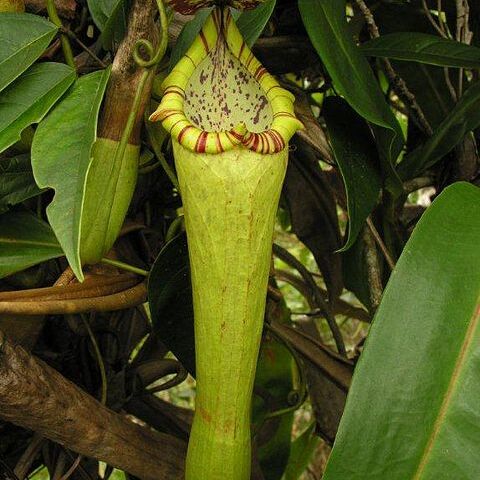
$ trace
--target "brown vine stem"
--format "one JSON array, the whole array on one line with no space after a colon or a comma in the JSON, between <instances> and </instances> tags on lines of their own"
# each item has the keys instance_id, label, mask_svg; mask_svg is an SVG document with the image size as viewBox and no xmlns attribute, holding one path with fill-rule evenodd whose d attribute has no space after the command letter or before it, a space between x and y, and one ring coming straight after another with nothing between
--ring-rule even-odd
<instances>
[{"instance_id":1,"label":"brown vine stem","mask_svg":"<svg viewBox=\"0 0 480 480\"><path fill-rule=\"evenodd\" d=\"M437 22L433 17L427 3L427 0L422 0L422 6L426 16L429 21L433 27L439 34L440 36L444 38L448 38L447 34L446 33L443 28L442 29L443 24L439 18L439 20L438 24ZM437 4L437 10L440 15L441 9L441 4L440 0Z\"/></svg>"},{"instance_id":2,"label":"brown vine stem","mask_svg":"<svg viewBox=\"0 0 480 480\"><path fill-rule=\"evenodd\" d=\"M99 460L128 472L143 480L181 480L183 476L183 466L186 449L186 443L172 436L156 432L136 424L127 418L110 410L64 377L54 369L16 345L0 331L0 418L33 431L79 454Z\"/></svg>"},{"instance_id":3,"label":"brown vine stem","mask_svg":"<svg viewBox=\"0 0 480 480\"><path fill-rule=\"evenodd\" d=\"M59 315L90 312L107 312L131 308L139 305L145 302L147 297L147 289L145 283L140 283L135 286L110 295L95 297L66 299L23 301L0 301L0 313L14 315Z\"/></svg>"},{"instance_id":4,"label":"brown vine stem","mask_svg":"<svg viewBox=\"0 0 480 480\"><path fill-rule=\"evenodd\" d=\"M60 37L61 41L61 44L64 56L67 63L71 68L75 69L75 64L72 49L68 37L65 33L61 33ZM49 17L52 22L62 31L63 26L61 21L58 15L55 4L53 0L47 0L46 4Z\"/></svg>"},{"instance_id":5,"label":"brown vine stem","mask_svg":"<svg viewBox=\"0 0 480 480\"><path fill-rule=\"evenodd\" d=\"M367 224L372 234L375 241L382 252L387 263L389 267L392 272L395 267L395 262L392 256L388 250L379 233L369 216L367 219Z\"/></svg>"},{"instance_id":6,"label":"brown vine stem","mask_svg":"<svg viewBox=\"0 0 480 480\"><path fill-rule=\"evenodd\" d=\"M383 293L383 286L381 278L381 274L377 249L372 233L368 228L364 228L363 236L365 243L365 260L367 268L367 272L370 295L370 299L373 311L376 311L380 304Z\"/></svg>"},{"instance_id":7,"label":"brown vine stem","mask_svg":"<svg viewBox=\"0 0 480 480\"><path fill-rule=\"evenodd\" d=\"M322 311L329 326L339 353L343 356L347 356L345 344L337 322L319 288L311 274L305 266L295 257L285 249L276 244L273 244L273 254L292 267L296 269L311 289L316 304Z\"/></svg>"},{"instance_id":8,"label":"brown vine stem","mask_svg":"<svg viewBox=\"0 0 480 480\"><path fill-rule=\"evenodd\" d=\"M396 72L393 68L390 61L386 57L383 61L385 72L395 92L404 103L409 112L412 114L412 119L420 129L430 136L433 134L433 130L423 111L417 102L415 96L408 88L405 82ZM378 38L380 34L372 13L364 1L365 0L355 0L366 21L371 38Z\"/></svg>"}]
</instances>

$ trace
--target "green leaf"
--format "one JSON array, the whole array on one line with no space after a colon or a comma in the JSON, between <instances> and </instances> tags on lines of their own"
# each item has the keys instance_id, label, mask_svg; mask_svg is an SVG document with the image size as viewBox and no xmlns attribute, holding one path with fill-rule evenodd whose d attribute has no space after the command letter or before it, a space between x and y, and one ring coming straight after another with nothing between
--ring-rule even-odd
<instances>
[{"instance_id":1,"label":"green leaf","mask_svg":"<svg viewBox=\"0 0 480 480\"><path fill-rule=\"evenodd\" d=\"M63 253L49 225L28 212L18 211L13 211L0 215L0 278L4 277L50 259L62 256Z\"/></svg>"},{"instance_id":2,"label":"green leaf","mask_svg":"<svg viewBox=\"0 0 480 480\"><path fill-rule=\"evenodd\" d=\"M169 70L170 72L173 68L184 55L195 39L212 10L212 8L205 8L198 11L193 19L185 24L180 33L172 50L169 63Z\"/></svg>"},{"instance_id":3,"label":"green leaf","mask_svg":"<svg viewBox=\"0 0 480 480\"><path fill-rule=\"evenodd\" d=\"M480 82L477 82L468 89L455 106L450 113L435 131L433 136L406 156L399 166L398 171L400 175L403 179L409 179L414 177L440 160L454 148L465 136L469 132L477 128L480 124L480 110L479 106L480 98Z\"/></svg>"},{"instance_id":4,"label":"green leaf","mask_svg":"<svg viewBox=\"0 0 480 480\"><path fill-rule=\"evenodd\" d=\"M349 249L355 241L364 224L366 219L373 209L379 197L382 185L378 156L373 137L367 123L349 107L347 103L339 97L328 97L324 100L322 112L326 122L334 155L344 181L347 199L348 215L349 220L347 241L341 251Z\"/></svg>"},{"instance_id":5,"label":"green leaf","mask_svg":"<svg viewBox=\"0 0 480 480\"><path fill-rule=\"evenodd\" d=\"M478 68L480 65L480 48L479 48L437 36L416 32L399 32L380 36L361 45L361 49L366 56L385 57L398 60L410 61L448 67L455 67Z\"/></svg>"},{"instance_id":6,"label":"green leaf","mask_svg":"<svg viewBox=\"0 0 480 480\"><path fill-rule=\"evenodd\" d=\"M20 139L21 133L27 126L41 121L51 108L73 82L75 78L75 71L65 64L55 63L40 63L33 66L14 82L9 85L2 93L0 97L0 153Z\"/></svg>"},{"instance_id":7,"label":"green leaf","mask_svg":"<svg viewBox=\"0 0 480 480\"><path fill-rule=\"evenodd\" d=\"M251 47L262 33L272 14L276 4L276 0L267 0L256 8L252 10L248 10L243 12L236 21L239 30L247 44Z\"/></svg>"},{"instance_id":8,"label":"green leaf","mask_svg":"<svg viewBox=\"0 0 480 480\"><path fill-rule=\"evenodd\" d=\"M312 43L329 73L336 89L346 100L358 114L376 126L375 133L384 165L384 173L387 179L389 189L398 193L402 189L392 167L403 146L404 140L400 126L386 101L378 83L366 59L354 41L347 24L345 1L333 0L298 0L300 12L305 26Z\"/></svg>"},{"instance_id":9,"label":"green leaf","mask_svg":"<svg viewBox=\"0 0 480 480\"><path fill-rule=\"evenodd\" d=\"M129 4L129 0L87 0L88 6L94 22L98 28L102 33L101 38L102 44L105 49L111 49L122 40L127 30L127 21Z\"/></svg>"},{"instance_id":10,"label":"green leaf","mask_svg":"<svg viewBox=\"0 0 480 480\"><path fill-rule=\"evenodd\" d=\"M182 233L167 243L158 256L153 265L149 276L148 287L148 296L151 315L154 329L165 344L174 354L191 374L195 376L195 358L193 312L193 305L187 242L186 235Z\"/></svg>"},{"instance_id":11,"label":"green leaf","mask_svg":"<svg viewBox=\"0 0 480 480\"><path fill-rule=\"evenodd\" d=\"M441 193L420 220L407 244L389 281L356 370L345 410L324 479L376 480L471 479L480 478L480 465L477 454L480 429L480 281L480 189L465 183L456 183Z\"/></svg>"},{"instance_id":12,"label":"green leaf","mask_svg":"<svg viewBox=\"0 0 480 480\"><path fill-rule=\"evenodd\" d=\"M86 178L92 159L92 146L96 138L97 117L108 79L110 69L86 75L78 79L65 97L40 124L35 134L32 146L32 167L37 184L42 188L49 187L55 189L55 197L47 208L47 215L50 223L78 280L83 280L80 252L81 224L85 199Z\"/></svg>"},{"instance_id":13,"label":"green leaf","mask_svg":"<svg viewBox=\"0 0 480 480\"><path fill-rule=\"evenodd\" d=\"M0 16L0 91L19 76L41 55L57 32L57 26L39 16L25 13L2 13Z\"/></svg>"},{"instance_id":14,"label":"green leaf","mask_svg":"<svg viewBox=\"0 0 480 480\"><path fill-rule=\"evenodd\" d=\"M319 437L315 435L315 422L312 422L292 443L288 465L286 470L284 480L298 480L307 467L316 448L321 441Z\"/></svg>"},{"instance_id":15,"label":"green leaf","mask_svg":"<svg viewBox=\"0 0 480 480\"><path fill-rule=\"evenodd\" d=\"M35 183L31 167L30 158L29 154L25 154L10 158L0 159L0 214L9 209L9 207L20 203L28 199L38 195L42 192Z\"/></svg>"}]
</instances>

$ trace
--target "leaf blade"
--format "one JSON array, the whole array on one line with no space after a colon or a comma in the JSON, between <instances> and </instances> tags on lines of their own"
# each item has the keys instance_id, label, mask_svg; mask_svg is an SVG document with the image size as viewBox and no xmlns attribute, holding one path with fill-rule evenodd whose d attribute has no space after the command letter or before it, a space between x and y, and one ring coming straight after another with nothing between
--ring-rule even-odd
<instances>
[{"instance_id":1,"label":"leaf blade","mask_svg":"<svg viewBox=\"0 0 480 480\"><path fill-rule=\"evenodd\" d=\"M47 208L47 217L58 239L77 278L83 279L80 255L81 224L87 174L91 161L91 149L96 137L97 118L110 72L108 69L86 75L77 80L68 94L55 108L39 126L34 137L32 148L32 167L37 184L42 188L50 187L55 190L55 197Z\"/></svg>"},{"instance_id":2,"label":"leaf blade","mask_svg":"<svg viewBox=\"0 0 480 480\"><path fill-rule=\"evenodd\" d=\"M391 164L398 157L404 142L400 126L386 102L382 92L366 60L354 42L348 28L345 16L345 2L334 0L298 0L300 12L309 37L331 76L337 90L360 115L377 126L386 130L384 139L378 135L381 146L387 158L387 163Z\"/></svg>"},{"instance_id":3,"label":"leaf blade","mask_svg":"<svg viewBox=\"0 0 480 480\"><path fill-rule=\"evenodd\" d=\"M380 36L365 43L360 46L363 53L368 56L381 57L385 57L397 60L410 61L424 63L438 66L476 68L480 65L480 48L472 46L437 36L418 32L398 32Z\"/></svg>"},{"instance_id":4,"label":"leaf blade","mask_svg":"<svg viewBox=\"0 0 480 480\"><path fill-rule=\"evenodd\" d=\"M25 13L2 13L0 16L0 91L25 71L41 54L48 45L55 35L58 29L55 25L39 16Z\"/></svg>"},{"instance_id":5,"label":"leaf blade","mask_svg":"<svg viewBox=\"0 0 480 480\"><path fill-rule=\"evenodd\" d=\"M47 260L62 256L63 253L53 233L48 224L40 220L29 212L16 211L4 213L0 217L0 278L7 276Z\"/></svg>"},{"instance_id":6,"label":"leaf blade","mask_svg":"<svg viewBox=\"0 0 480 480\"><path fill-rule=\"evenodd\" d=\"M12 158L0 159L0 213L4 212L12 206L20 203L30 198L40 194L42 190L38 188L33 177L29 154L23 154Z\"/></svg>"},{"instance_id":7,"label":"leaf blade","mask_svg":"<svg viewBox=\"0 0 480 480\"><path fill-rule=\"evenodd\" d=\"M433 478L478 478L480 468L473 452L480 429L480 411L477 400L480 393L478 374L480 366L480 257L477 252L480 241L480 189L469 184L457 183L444 191L423 216L407 244L387 287L354 377L334 449L325 474L325 480L342 478L378 480L388 478L393 480ZM365 422L374 412L376 422ZM356 442L360 433L363 442ZM354 473L350 467L353 463L356 467ZM448 337L448 349L444 344Z\"/></svg>"},{"instance_id":8,"label":"leaf blade","mask_svg":"<svg viewBox=\"0 0 480 480\"><path fill-rule=\"evenodd\" d=\"M20 139L21 132L29 125L40 122L50 109L65 92L75 79L75 71L67 65L58 63L40 63L32 66L4 90L0 98L0 153Z\"/></svg>"},{"instance_id":9,"label":"leaf blade","mask_svg":"<svg viewBox=\"0 0 480 480\"><path fill-rule=\"evenodd\" d=\"M449 114L437 128L432 136L425 142L407 155L399 165L398 170L399 175L404 179L412 178L422 171L430 167L439 161L455 147L465 136L469 132L477 128L480 124L480 109L477 107L480 100L480 82L477 82L468 89L453 108Z\"/></svg>"},{"instance_id":10,"label":"leaf blade","mask_svg":"<svg viewBox=\"0 0 480 480\"><path fill-rule=\"evenodd\" d=\"M276 0L266 0L266 1L253 10L244 11L236 21L237 26L248 46L252 46L261 34L268 22L274 10L276 4Z\"/></svg>"},{"instance_id":11,"label":"leaf blade","mask_svg":"<svg viewBox=\"0 0 480 480\"><path fill-rule=\"evenodd\" d=\"M344 181L347 199L348 217L348 234L346 242L339 252L347 251L354 243L368 216L373 209L379 197L382 185L378 157L373 138L366 122L348 106L346 102L338 97L327 97L324 101L322 112L326 122L334 155Z\"/></svg>"}]
</instances>

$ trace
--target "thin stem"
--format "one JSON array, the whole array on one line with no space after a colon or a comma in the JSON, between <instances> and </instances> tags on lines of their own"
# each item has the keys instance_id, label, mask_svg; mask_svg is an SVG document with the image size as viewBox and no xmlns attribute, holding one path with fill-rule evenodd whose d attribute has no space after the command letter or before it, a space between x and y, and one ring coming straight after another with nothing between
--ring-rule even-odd
<instances>
[{"instance_id":1,"label":"thin stem","mask_svg":"<svg viewBox=\"0 0 480 480\"><path fill-rule=\"evenodd\" d=\"M405 106L411 114L411 118L417 125L421 129L430 136L433 135L433 130L426 117L423 111L417 102L415 96L408 88L405 82L396 72L388 59L384 59L383 62L385 68L385 72L395 92L402 101L404 102ZM372 13L364 1L365 0L355 0L358 6L365 18L371 38L378 38L380 35L379 31Z\"/></svg>"},{"instance_id":2,"label":"thin stem","mask_svg":"<svg viewBox=\"0 0 480 480\"><path fill-rule=\"evenodd\" d=\"M115 260L107 258L103 258L100 262L104 264L116 267L122 270L127 271L143 276L147 277L149 274L149 272L145 270L131 265L118 260Z\"/></svg>"},{"instance_id":3,"label":"thin stem","mask_svg":"<svg viewBox=\"0 0 480 480\"><path fill-rule=\"evenodd\" d=\"M283 261L297 270L308 285L312 290L313 296L316 303L323 312L331 331L339 353L344 356L346 356L346 349L344 341L336 320L323 296L321 291L307 268L295 257L288 251L276 244L273 244L273 253Z\"/></svg>"},{"instance_id":4,"label":"thin stem","mask_svg":"<svg viewBox=\"0 0 480 480\"><path fill-rule=\"evenodd\" d=\"M395 262L392 256L388 250L379 233L369 216L367 219L367 224L372 234L375 241L379 247L382 252L389 267L392 271L395 267Z\"/></svg>"},{"instance_id":5,"label":"thin stem","mask_svg":"<svg viewBox=\"0 0 480 480\"><path fill-rule=\"evenodd\" d=\"M161 146L155 134L154 127L146 118L145 124L147 131L148 137L156 157L157 157L158 161L164 170L171 182L178 191L179 189L179 185L178 180L174 171L168 163L165 158L162 151Z\"/></svg>"},{"instance_id":6,"label":"thin stem","mask_svg":"<svg viewBox=\"0 0 480 480\"><path fill-rule=\"evenodd\" d=\"M446 67L444 67L444 73L445 81L451 97L456 104L457 100L457 93L451 81L449 73L449 69Z\"/></svg>"},{"instance_id":7,"label":"thin stem","mask_svg":"<svg viewBox=\"0 0 480 480\"><path fill-rule=\"evenodd\" d=\"M438 23L436 22L431 13L426 0L422 0L422 3L423 9L427 18L436 31L444 38L448 38L448 37L445 32L442 28L442 24L441 21ZM438 13L440 17L440 10L438 10Z\"/></svg>"},{"instance_id":8,"label":"thin stem","mask_svg":"<svg viewBox=\"0 0 480 480\"><path fill-rule=\"evenodd\" d=\"M82 42L74 32L68 29L63 27L62 30L68 37L72 39L87 53L103 68L107 68L108 65L101 60L89 47Z\"/></svg>"},{"instance_id":9,"label":"thin stem","mask_svg":"<svg viewBox=\"0 0 480 480\"><path fill-rule=\"evenodd\" d=\"M89 321L85 317L82 313L80 316L83 323L86 329L93 347L94 351L97 361L100 373L101 379L101 396L100 401L102 405L106 405L107 397L107 379L105 367L101 353L97 342ZM90 314L91 320L94 316L94 312Z\"/></svg>"},{"instance_id":10,"label":"thin stem","mask_svg":"<svg viewBox=\"0 0 480 480\"><path fill-rule=\"evenodd\" d=\"M71 46L68 37L65 33L61 33L60 37L61 41L62 49L65 59L68 65L74 69L76 68L73 54ZM63 26L55 7L54 0L47 0L47 10L50 20L63 32Z\"/></svg>"},{"instance_id":11,"label":"thin stem","mask_svg":"<svg viewBox=\"0 0 480 480\"><path fill-rule=\"evenodd\" d=\"M370 295L370 300L373 311L376 311L380 304L383 292L383 287L377 250L373 236L372 231L365 227L363 235L365 243L365 260L367 268L368 283Z\"/></svg>"}]
</instances>

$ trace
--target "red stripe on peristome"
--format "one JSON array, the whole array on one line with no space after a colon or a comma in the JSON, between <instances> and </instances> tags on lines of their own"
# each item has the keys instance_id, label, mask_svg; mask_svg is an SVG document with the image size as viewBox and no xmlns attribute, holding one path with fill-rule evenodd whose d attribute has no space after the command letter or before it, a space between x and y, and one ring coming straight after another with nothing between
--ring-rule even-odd
<instances>
[{"instance_id":1,"label":"red stripe on peristome","mask_svg":"<svg viewBox=\"0 0 480 480\"><path fill-rule=\"evenodd\" d=\"M182 118L183 116L183 115L182 111L176 110L173 110L169 111L163 111L156 117L154 118L157 119L157 118L161 121L163 121L175 115L177 115L182 114Z\"/></svg>"},{"instance_id":2,"label":"red stripe on peristome","mask_svg":"<svg viewBox=\"0 0 480 480\"><path fill-rule=\"evenodd\" d=\"M297 118L294 115L287 112L279 112L273 115L274 118L282 117Z\"/></svg>"},{"instance_id":3,"label":"red stripe on peristome","mask_svg":"<svg viewBox=\"0 0 480 480\"><path fill-rule=\"evenodd\" d=\"M216 135L216 139L217 151L220 153L224 152L224 150L221 142L220 135L218 132L214 135Z\"/></svg>"},{"instance_id":4,"label":"red stripe on peristome","mask_svg":"<svg viewBox=\"0 0 480 480\"><path fill-rule=\"evenodd\" d=\"M251 142L251 146L249 148L252 150L257 151L257 150L259 143L259 138L258 134L252 132L253 142Z\"/></svg>"},{"instance_id":5,"label":"red stripe on peristome","mask_svg":"<svg viewBox=\"0 0 480 480\"><path fill-rule=\"evenodd\" d=\"M283 88L279 85L275 85L271 86L266 92L266 95L268 95L270 91L276 88L281 88L281 89Z\"/></svg>"},{"instance_id":6,"label":"red stripe on peristome","mask_svg":"<svg viewBox=\"0 0 480 480\"><path fill-rule=\"evenodd\" d=\"M234 136L233 136L231 132L227 131L225 133L228 139L231 143L233 145L237 145L238 143L238 139ZM232 136L233 138L233 139L231 138Z\"/></svg>"},{"instance_id":7,"label":"red stripe on peristome","mask_svg":"<svg viewBox=\"0 0 480 480\"><path fill-rule=\"evenodd\" d=\"M207 40L203 31L204 30L201 30L199 36L200 34L200 37L204 46L205 50L207 54L209 53L209 49Z\"/></svg>"},{"instance_id":8,"label":"red stripe on peristome","mask_svg":"<svg viewBox=\"0 0 480 480\"><path fill-rule=\"evenodd\" d=\"M170 136L172 133L173 128L181 122L185 122L185 118L181 118L183 119L180 119L174 123L171 127L169 131Z\"/></svg>"},{"instance_id":9,"label":"red stripe on peristome","mask_svg":"<svg viewBox=\"0 0 480 480\"><path fill-rule=\"evenodd\" d=\"M245 45L245 41L243 40L239 51L238 58L240 59L244 49Z\"/></svg>"},{"instance_id":10,"label":"red stripe on peristome","mask_svg":"<svg viewBox=\"0 0 480 480\"><path fill-rule=\"evenodd\" d=\"M260 65L257 69L255 73L254 77L258 82L261 78L261 77L267 73L266 69L261 65Z\"/></svg>"},{"instance_id":11,"label":"red stripe on peristome","mask_svg":"<svg viewBox=\"0 0 480 480\"><path fill-rule=\"evenodd\" d=\"M229 133L236 139L241 142L243 142L244 138L244 136L232 130L233 131L227 132Z\"/></svg>"},{"instance_id":12,"label":"red stripe on peristome","mask_svg":"<svg viewBox=\"0 0 480 480\"><path fill-rule=\"evenodd\" d=\"M284 149L285 147L285 143L283 139L283 138L279 132L273 129L270 129L271 135L278 140L279 144L279 149L276 151L280 151Z\"/></svg>"},{"instance_id":13,"label":"red stripe on peristome","mask_svg":"<svg viewBox=\"0 0 480 480\"><path fill-rule=\"evenodd\" d=\"M262 134L262 133L257 134L257 135L259 139L259 153L264 153L264 138Z\"/></svg>"},{"instance_id":14,"label":"red stripe on peristome","mask_svg":"<svg viewBox=\"0 0 480 480\"><path fill-rule=\"evenodd\" d=\"M272 139L274 146L274 151L277 152L281 150L281 145L277 138L274 131L273 133L272 130L270 130L265 133Z\"/></svg>"},{"instance_id":15,"label":"red stripe on peristome","mask_svg":"<svg viewBox=\"0 0 480 480\"><path fill-rule=\"evenodd\" d=\"M250 54L246 63L246 69L248 70L250 64L254 57L253 53L250 53Z\"/></svg>"},{"instance_id":16,"label":"red stripe on peristome","mask_svg":"<svg viewBox=\"0 0 480 480\"><path fill-rule=\"evenodd\" d=\"M177 141L181 144L183 138L186 132L191 128L192 128L192 125L188 125L184 127L183 127L179 134L178 133Z\"/></svg>"},{"instance_id":17,"label":"red stripe on peristome","mask_svg":"<svg viewBox=\"0 0 480 480\"><path fill-rule=\"evenodd\" d=\"M208 135L208 132L202 131L199 136L196 143L195 147L195 151L199 153L205 153L206 143Z\"/></svg>"},{"instance_id":18,"label":"red stripe on peristome","mask_svg":"<svg viewBox=\"0 0 480 480\"><path fill-rule=\"evenodd\" d=\"M164 96L167 95L177 95L181 97L182 99L185 98L185 94L181 91L178 91L171 89L176 87L168 87L170 88L165 91Z\"/></svg>"}]
</instances>

